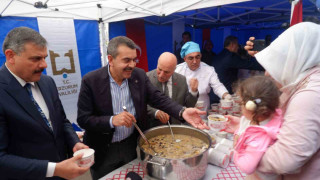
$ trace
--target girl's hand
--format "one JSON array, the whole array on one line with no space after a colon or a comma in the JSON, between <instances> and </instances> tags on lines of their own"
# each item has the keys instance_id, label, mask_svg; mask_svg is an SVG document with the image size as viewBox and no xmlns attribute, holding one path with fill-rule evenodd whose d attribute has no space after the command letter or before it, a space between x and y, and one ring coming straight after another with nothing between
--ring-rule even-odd
<instances>
[{"instance_id":1,"label":"girl's hand","mask_svg":"<svg viewBox=\"0 0 320 180\"><path fill-rule=\"evenodd\" d=\"M235 116L227 115L223 116L227 119L226 128L222 131L225 131L229 133L233 133L232 134L239 128L240 118Z\"/></svg>"}]
</instances>

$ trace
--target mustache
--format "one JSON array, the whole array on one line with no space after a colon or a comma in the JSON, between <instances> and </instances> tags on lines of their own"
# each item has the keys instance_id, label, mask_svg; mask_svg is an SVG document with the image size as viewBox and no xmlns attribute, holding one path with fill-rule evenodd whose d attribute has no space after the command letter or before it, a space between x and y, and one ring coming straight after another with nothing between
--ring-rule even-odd
<instances>
[{"instance_id":1,"label":"mustache","mask_svg":"<svg viewBox=\"0 0 320 180\"><path fill-rule=\"evenodd\" d=\"M133 70L133 68L132 67L128 67L123 70Z\"/></svg>"},{"instance_id":2,"label":"mustache","mask_svg":"<svg viewBox=\"0 0 320 180\"><path fill-rule=\"evenodd\" d=\"M43 69L37 69L39 70L35 70L34 73L44 72L43 71L45 70Z\"/></svg>"}]
</instances>

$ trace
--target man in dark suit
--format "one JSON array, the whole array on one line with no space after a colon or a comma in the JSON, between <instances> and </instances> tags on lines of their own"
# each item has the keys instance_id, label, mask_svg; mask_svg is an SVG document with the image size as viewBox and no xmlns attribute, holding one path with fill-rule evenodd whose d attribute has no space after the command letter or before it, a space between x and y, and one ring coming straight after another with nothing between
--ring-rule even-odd
<instances>
[{"instance_id":1,"label":"man in dark suit","mask_svg":"<svg viewBox=\"0 0 320 180\"><path fill-rule=\"evenodd\" d=\"M239 69L260 70L264 70L262 66L257 62L255 58L250 57L246 59L241 58L237 53L239 48L238 40L237 37L233 36L227 36L224 42L224 48L218 55L217 54L213 60L212 65L215 69L217 74L218 74L219 79L224 85L227 88L228 92L233 93L232 89L233 85L238 79L238 71ZM216 96L215 100L217 101L220 99Z\"/></svg>"},{"instance_id":2,"label":"man in dark suit","mask_svg":"<svg viewBox=\"0 0 320 180\"><path fill-rule=\"evenodd\" d=\"M198 81L195 79L191 79L189 83L191 88L189 93L188 85L184 76L174 72L177 64L177 59L175 55L169 52L165 52L160 55L158 60L157 69L151 71L147 73L147 75L151 83L156 87L162 92L168 96L174 101L178 103L183 106L190 107L194 107L197 101L198 97ZM175 124L181 124L181 121L174 118L170 118L168 114L158 109L152 107L148 105L148 116L151 121L149 121L151 127L153 127L164 124L161 122L166 122L170 119L170 123Z\"/></svg>"},{"instance_id":3,"label":"man in dark suit","mask_svg":"<svg viewBox=\"0 0 320 180\"><path fill-rule=\"evenodd\" d=\"M37 32L29 28L21 27L10 31L6 37L3 44L3 51L6 57L6 62L0 69L0 175L0 179L4 180L9 179L29 179L35 180L46 179L46 177L54 177L49 179L74 178L86 172L89 168L83 168L78 166L76 161L81 159L82 155L77 156L66 160L67 148L74 151L88 147L80 142L70 123L66 118L65 113L58 95L57 88L52 78L41 73L47 66L45 59L47 56L46 40Z\"/></svg>"},{"instance_id":4,"label":"man in dark suit","mask_svg":"<svg viewBox=\"0 0 320 180\"><path fill-rule=\"evenodd\" d=\"M121 36L112 39L109 43L107 48L109 64L108 65L85 75L82 80L78 103L78 116L77 120L80 126L86 130L84 137L84 142L95 150L95 164L91 169L93 179L97 179L101 177L136 158L137 135L132 122L137 122L138 126L143 130L148 129L147 114L147 104L159 109L167 113L171 116L177 119L185 120L192 125L199 128L208 128L201 119L199 115L207 113L193 108L186 108L174 102L154 87L144 71L139 68L135 68L137 59L136 46L132 40L126 37ZM124 105L128 111L122 110Z\"/></svg>"}]
</instances>

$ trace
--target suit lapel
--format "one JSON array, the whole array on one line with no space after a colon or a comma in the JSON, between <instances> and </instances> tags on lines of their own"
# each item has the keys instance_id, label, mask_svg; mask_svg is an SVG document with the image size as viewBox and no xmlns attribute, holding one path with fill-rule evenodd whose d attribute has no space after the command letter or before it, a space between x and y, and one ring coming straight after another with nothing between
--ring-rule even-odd
<instances>
[{"instance_id":1,"label":"suit lapel","mask_svg":"<svg viewBox=\"0 0 320 180\"><path fill-rule=\"evenodd\" d=\"M128 80L129 89L131 94L131 98L132 98L136 113L136 117L138 118L141 117L140 114L140 100L141 96L140 96L139 86L141 86L141 83L137 77L136 77L134 72L133 72L131 77Z\"/></svg>"},{"instance_id":2,"label":"suit lapel","mask_svg":"<svg viewBox=\"0 0 320 180\"><path fill-rule=\"evenodd\" d=\"M174 74L176 73L173 73L172 78L172 98L171 99L175 101L176 99L178 88L177 83L178 85L178 80L176 75Z\"/></svg>"},{"instance_id":3,"label":"suit lapel","mask_svg":"<svg viewBox=\"0 0 320 180\"><path fill-rule=\"evenodd\" d=\"M108 72L107 66L105 66L104 70L102 72L101 77L103 77L102 80L99 92L100 96L103 101L101 102L103 102L102 106L108 111L110 110L112 113L113 114L114 114L113 109L112 103L109 102L112 102L111 90L110 85L110 78Z\"/></svg>"},{"instance_id":4,"label":"suit lapel","mask_svg":"<svg viewBox=\"0 0 320 180\"><path fill-rule=\"evenodd\" d=\"M158 81L156 71L154 71L153 76L153 81L154 83L152 84L156 84L155 85L158 89L158 91L159 89L162 93L163 91L162 83Z\"/></svg>"},{"instance_id":5,"label":"suit lapel","mask_svg":"<svg viewBox=\"0 0 320 180\"><path fill-rule=\"evenodd\" d=\"M1 75L3 75L3 79L1 81L5 80L8 85L5 89L10 96L14 99L15 99L18 104L32 117L32 119L36 121L49 131L51 131L47 125L44 121L41 115L34 104L33 103L28 94L26 89L24 89L21 85L15 78L8 70L6 67L2 67L1 70Z\"/></svg>"}]
</instances>

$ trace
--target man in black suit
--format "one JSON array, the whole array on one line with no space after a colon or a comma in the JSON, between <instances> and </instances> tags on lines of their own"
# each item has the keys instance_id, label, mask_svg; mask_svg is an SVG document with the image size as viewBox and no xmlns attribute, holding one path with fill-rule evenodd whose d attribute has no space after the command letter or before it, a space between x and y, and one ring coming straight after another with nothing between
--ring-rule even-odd
<instances>
[{"instance_id":1,"label":"man in black suit","mask_svg":"<svg viewBox=\"0 0 320 180\"><path fill-rule=\"evenodd\" d=\"M232 89L233 83L235 83L238 79L238 71L239 69L260 70L264 70L262 66L257 62L255 58L250 57L246 59L241 58L237 53L239 48L238 40L237 37L233 36L227 36L224 42L224 48L218 55L217 54L213 60L212 65L215 69L217 74L218 74L219 79L224 85L227 88L228 92L233 93ZM218 96L216 99L218 100Z\"/></svg>"},{"instance_id":2,"label":"man in black suit","mask_svg":"<svg viewBox=\"0 0 320 180\"><path fill-rule=\"evenodd\" d=\"M6 57L6 61L0 70L0 175L0 179L4 180L11 179L25 179L40 180L52 177L51 179L74 178L86 172L90 168L83 168L78 166L76 161L81 159L82 155L77 156L66 160L67 149L74 151L89 147L80 142L70 123L67 119L59 97L55 83L51 77L42 74L42 72L47 66L45 59L47 56L46 40L37 32L29 28L21 27L10 31L6 37L3 44L3 51Z\"/></svg>"},{"instance_id":3,"label":"man in black suit","mask_svg":"<svg viewBox=\"0 0 320 180\"><path fill-rule=\"evenodd\" d=\"M193 108L186 108L174 102L154 87L151 83L143 70L139 68L135 68L137 57L135 44L131 39L121 36L112 39L109 43L107 48L109 64L108 65L85 75L82 81L78 104L78 122L80 126L86 130L84 137L84 142L95 150L95 164L91 169L93 179L97 179L101 177L136 158L137 134L132 122L137 122L138 126L143 130L148 129L147 114L147 104L148 104L165 112L176 119L185 120L192 125L199 128L208 128L201 119L199 115L207 113ZM128 111L122 110L124 105Z\"/></svg>"}]
</instances>

